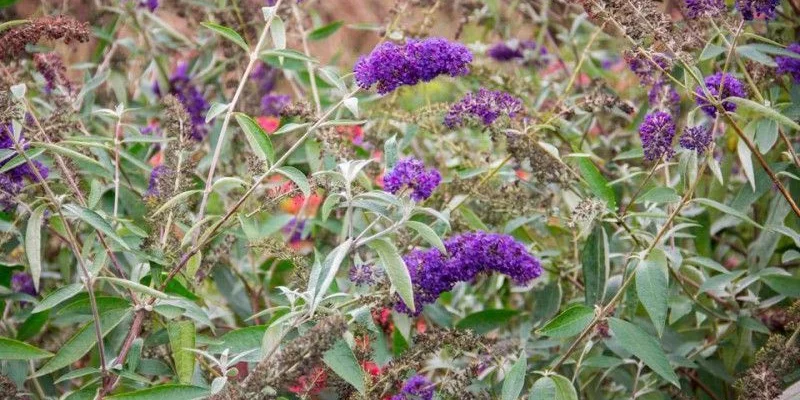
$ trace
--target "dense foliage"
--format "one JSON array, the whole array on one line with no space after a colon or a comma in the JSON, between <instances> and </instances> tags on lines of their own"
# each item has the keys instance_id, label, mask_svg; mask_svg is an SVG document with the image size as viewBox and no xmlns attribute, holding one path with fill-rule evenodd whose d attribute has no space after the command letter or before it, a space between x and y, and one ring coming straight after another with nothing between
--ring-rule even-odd
<instances>
[{"instance_id":1,"label":"dense foliage","mask_svg":"<svg viewBox=\"0 0 800 400\"><path fill-rule=\"evenodd\" d=\"M800 43L800 3L796 0L580 0L393 0L180 0L10 1L0 1L0 120L0 398L67 399L543 399L800 399L800 260Z\"/></svg>"}]
</instances>

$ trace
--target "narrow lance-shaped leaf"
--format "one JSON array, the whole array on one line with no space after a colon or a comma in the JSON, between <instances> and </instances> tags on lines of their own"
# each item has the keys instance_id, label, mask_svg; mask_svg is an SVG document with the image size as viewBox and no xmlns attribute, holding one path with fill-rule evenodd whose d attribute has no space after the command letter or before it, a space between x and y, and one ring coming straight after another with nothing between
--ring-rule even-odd
<instances>
[{"instance_id":1,"label":"narrow lance-shaped leaf","mask_svg":"<svg viewBox=\"0 0 800 400\"><path fill-rule=\"evenodd\" d=\"M39 349L26 343L5 337L0 337L0 360L33 360L51 357L54 355L47 351Z\"/></svg>"},{"instance_id":2,"label":"narrow lance-shaped leaf","mask_svg":"<svg viewBox=\"0 0 800 400\"><path fill-rule=\"evenodd\" d=\"M186 385L167 384L146 389L138 390L104 398L108 400L160 400L173 399L190 400L203 398L209 395L209 390L201 387Z\"/></svg>"},{"instance_id":3,"label":"narrow lance-shaped leaf","mask_svg":"<svg viewBox=\"0 0 800 400\"><path fill-rule=\"evenodd\" d=\"M575 304L565 310L537 331L541 335L559 338L573 336L579 333L588 326L594 316L594 312L592 308L579 304Z\"/></svg>"},{"instance_id":4,"label":"narrow lance-shaped leaf","mask_svg":"<svg viewBox=\"0 0 800 400\"><path fill-rule=\"evenodd\" d=\"M680 387L678 376L676 375L658 341L640 328L628 322L615 318L609 318L609 325L616 339L628 350L641 360L647 366L667 381L673 384L677 387Z\"/></svg>"},{"instance_id":5,"label":"narrow lance-shaped leaf","mask_svg":"<svg viewBox=\"0 0 800 400\"><path fill-rule=\"evenodd\" d=\"M249 47L245 40L235 31L233 29L210 22L204 22L200 24L205 27L214 31L214 32L240 46L244 50L249 52Z\"/></svg>"},{"instance_id":6,"label":"narrow lance-shaped leaf","mask_svg":"<svg viewBox=\"0 0 800 400\"><path fill-rule=\"evenodd\" d=\"M194 370L195 358L193 353L187 349L193 349L195 346L195 329L194 324L190 321L181 321L168 324L167 328L172 355L175 365L176 372L180 383L184 384L191 383L192 377Z\"/></svg>"},{"instance_id":7,"label":"narrow lance-shaped leaf","mask_svg":"<svg viewBox=\"0 0 800 400\"><path fill-rule=\"evenodd\" d=\"M654 251L649 257L640 264L636 270L636 286L637 294L655 327L659 336L662 336L665 326L668 307L668 285L669 285L666 256L661 252Z\"/></svg>"},{"instance_id":8,"label":"narrow lance-shaped leaf","mask_svg":"<svg viewBox=\"0 0 800 400\"><path fill-rule=\"evenodd\" d=\"M324 354L323 361L329 367L340 377L357 389L362 394L365 392L364 375L363 371L351 348L347 344L344 340L340 340L329 350Z\"/></svg>"},{"instance_id":9,"label":"narrow lance-shaped leaf","mask_svg":"<svg viewBox=\"0 0 800 400\"><path fill-rule=\"evenodd\" d=\"M512 367L508 374L504 378L501 395L502 400L513 400L518 399L524 385L527 367L527 359L524 350L519 358Z\"/></svg>"},{"instance_id":10,"label":"narrow lance-shaped leaf","mask_svg":"<svg viewBox=\"0 0 800 400\"><path fill-rule=\"evenodd\" d=\"M94 347L98 341L94 327L94 321L92 321L82 327L65 343L60 348L57 354L52 358L35 373L33 377L43 376L49 374L67 366L80 359ZM130 309L114 309L106 312L100 315L100 320L101 332L104 337L107 334L114 328L130 315Z\"/></svg>"},{"instance_id":11,"label":"narrow lance-shaped leaf","mask_svg":"<svg viewBox=\"0 0 800 400\"><path fill-rule=\"evenodd\" d=\"M608 271L607 242L606 235L601 225L597 225L592 232L583 248L581 260L585 284L585 303L590 306L602 303L604 295Z\"/></svg>"},{"instance_id":12,"label":"narrow lance-shaped leaf","mask_svg":"<svg viewBox=\"0 0 800 400\"><path fill-rule=\"evenodd\" d=\"M238 113L234 113L234 117L244 133L250 147L259 158L273 164L275 160L274 148L267 134L255 120L245 114L237 112Z\"/></svg>"},{"instance_id":13,"label":"narrow lance-shaped leaf","mask_svg":"<svg viewBox=\"0 0 800 400\"><path fill-rule=\"evenodd\" d=\"M528 400L578 400L578 396L576 391L570 380L560 375L550 375L537 380L534 384L529 395Z\"/></svg>"},{"instance_id":14,"label":"narrow lance-shaped leaf","mask_svg":"<svg viewBox=\"0 0 800 400\"><path fill-rule=\"evenodd\" d=\"M41 257L41 227L46 205L41 205L32 212L27 224L25 240L25 248L34 285L37 292L39 291L42 268Z\"/></svg>"},{"instance_id":15,"label":"narrow lance-shaped leaf","mask_svg":"<svg viewBox=\"0 0 800 400\"><path fill-rule=\"evenodd\" d=\"M32 311L32 313L38 313L47 310L56 306L79 293L83 289L83 285L78 283L74 283L59 288L47 295Z\"/></svg>"},{"instance_id":16,"label":"narrow lance-shaped leaf","mask_svg":"<svg viewBox=\"0 0 800 400\"><path fill-rule=\"evenodd\" d=\"M404 262L400 256L395 246L387 240L381 238L369 242L369 246L377 252L392 285L408 308L413 312L415 308L413 290L412 284L409 272Z\"/></svg>"},{"instance_id":17,"label":"narrow lance-shaped leaf","mask_svg":"<svg viewBox=\"0 0 800 400\"><path fill-rule=\"evenodd\" d=\"M414 221L407 221L406 225L416 231L424 240L432 245L438 249L443 253L446 254L447 252L443 242L435 232L434 230L427 225L420 222Z\"/></svg>"}]
</instances>

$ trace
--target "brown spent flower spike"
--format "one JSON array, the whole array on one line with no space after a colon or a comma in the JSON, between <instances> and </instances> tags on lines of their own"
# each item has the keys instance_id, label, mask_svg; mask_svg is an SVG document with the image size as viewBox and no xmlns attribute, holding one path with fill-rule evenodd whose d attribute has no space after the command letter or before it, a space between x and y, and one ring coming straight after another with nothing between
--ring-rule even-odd
<instances>
[{"instance_id":1,"label":"brown spent flower spike","mask_svg":"<svg viewBox=\"0 0 800 400\"><path fill-rule=\"evenodd\" d=\"M73 41L84 42L90 40L90 34L88 23L78 21L73 18L64 16L46 16L34 19L29 22L6 31L0 35L0 59L6 60L18 57L25 53L25 48L27 44L33 44L37 43L41 40L63 40L67 45Z\"/></svg>"}]
</instances>

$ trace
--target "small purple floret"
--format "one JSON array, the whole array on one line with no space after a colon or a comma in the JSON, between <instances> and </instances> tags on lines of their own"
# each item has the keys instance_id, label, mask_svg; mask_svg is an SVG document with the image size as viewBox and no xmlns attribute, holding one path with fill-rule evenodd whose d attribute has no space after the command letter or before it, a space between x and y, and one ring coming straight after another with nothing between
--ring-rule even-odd
<instances>
[{"instance_id":1,"label":"small purple floret","mask_svg":"<svg viewBox=\"0 0 800 400\"><path fill-rule=\"evenodd\" d=\"M460 100L452 105L444 118L444 124L451 129L462 125L471 118L477 118L483 124L487 126L491 125L496 119L503 115L513 117L523 110L523 104L521 100L507 93L500 91L492 91L481 87L477 92L468 93Z\"/></svg>"},{"instance_id":2,"label":"small purple floret","mask_svg":"<svg viewBox=\"0 0 800 400\"><path fill-rule=\"evenodd\" d=\"M729 97L746 97L746 91L742 82L729 73L725 73L719 72L705 78L704 82L707 90L715 99L723 100ZM717 113L716 107L708 101L702 88L698 86L695 90L696 103L710 117L716 117ZM735 111L737 107L736 104L730 101L722 101L722 106L726 111L731 112Z\"/></svg>"},{"instance_id":3,"label":"small purple floret","mask_svg":"<svg viewBox=\"0 0 800 400\"><path fill-rule=\"evenodd\" d=\"M676 129L672 116L668 112L660 111L656 111L646 115L644 120L640 126L639 132L644 152L645 158L650 161L658 160L662 158L669 159L673 156L674 152L672 144Z\"/></svg>"},{"instance_id":4,"label":"small purple floret","mask_svg":"<svg viewBox=\"0 0 800 400\"><path fill-rule=\"evenodd\" d=\"M776 56L775 59L777 66L776 72L779 74L787 74L791 75L795 83L800 83L800 58L793 57L789 56ZM788 46L787 50L797 54L800 57L800 43L793 43Z\"/></svg>"}]
</instances>

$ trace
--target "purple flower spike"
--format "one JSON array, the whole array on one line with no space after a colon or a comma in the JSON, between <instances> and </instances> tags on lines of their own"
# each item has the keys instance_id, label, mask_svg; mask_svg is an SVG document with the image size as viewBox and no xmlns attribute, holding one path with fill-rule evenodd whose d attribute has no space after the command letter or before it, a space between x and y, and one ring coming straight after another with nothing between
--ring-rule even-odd
<instances>
[{"instance_id":1,"label":"purple flower spike","mask_svg":"<svg viewBox=\"0 0 800 400\"><path fill-rule=\"evenodd\" d=\"M391 400L432 400L434 395L434 385L428 379L421 375L415 375L405 381L400 394L395 395L391 397Z\"/></svg>"},{"instance_id":2,"label":"purple flower spike","mask_svg":"<svg viewBox=\"0 0 800 400\"><path fill-rule=\"evenodd\" d=\"M746 97L746 91L742 82L729 73L724 73L720 72L705 78L704 83L708 91L713 97L721 100L730 97ZM696 102L707 115L711 117L716 117L717 111L716 107L710 103L701 87L695 89ZM735 103L728 101L722 101L722 106L726 111L731 112L735 111L737 107Z\"/></svg>"},{"instance_id":3,"label":"purple flower spike","mask_svg":"<svg viewBox=\"0 0 800 400\"><path fill-rule=\"evenodd\" d=\"M287 95L277 94L265 94L261 99L261 104L262 114L265 116L280 116L280 113L289 105L291 101L291 97Z\"/></svg>"},{"instance_id":4,"label":"purple flower spike","mask_svg":"<svg viewBox=\"0 0 800 400\"><path fill-rule=\"evenodd\" d=\"M663 79L660 79L655 82L648 94L649 101L652 108L657 109L663 109L668 110L676 116L680 110L680 103L681 99L679 93Z\"/></svg>"},{"instance_id":5,"label":"purple flower spike","mask_svg":"<svg viewBox=\"0 0 800 400\"><path fill-rule=\"evenodd\" d=\"M470 118L477 118L486 126L490 125L503 114L511 118L524 109L521 100L507 93L500 91L493 91L482 88L475 92L469 93L460 100L452 105L444 118L444 124L451 129L462 125Z\"/></svg>"},{"instance_id":6,"label":"purple flower spike","mask_svg":"<svg viewBox=\"0 0 800 400\"><path fill-rule=\"evenodd\" d=\"M11 288L14 292L27 294L31 296L36 296L37 294L33 280L32 276L28 273L16 271L12 276L11 283Z\"/></svg>"},{"instance_id":7,"label":"purple flower spike","mask_svg":"<svg viewBox=\"0 0 800 400\"><path fill-rule=\"evenodd\" d=\"M528 253L526 246L507 235L478 231L461 234L445 241L446 255L441 253L438 249L415 250L403 257L414 287L414 299L417 313L421 312L423 305L435 302L441 293L451 290L456 283L472 281L481 273L494 271L509 276L516 284L525 284L541 275L543 269L538 259ZM411 313L403 301L398 299L396 309L402 312Z\"/></svg>"},{"instance_id":8,"label":"purple flower spike","mask_svg":"<svg viewBox=\"0 0 800 400\"><path fill-rule=\"evenodd\" d=\"M204 138L208 130L208 126L205 121L205 117L210 105L205 99L199 87L192 82L191 78L188 74L188 64L181 61L169 79L169 84L168 93L174 95L181 103L185 107L191 118L192 125L191 136L193 140L200 141ZM156 83L154 90L159 97L163 96L161 89Z\"/></svg>"},{"instance_id":9,"label":"purple flower spike","mask_svg":"<svg viewBox=\"0 0 800 400\"><path fill-rule=\"evenodd\" d=\"M376 47L368 56L362 56L354 67L355 80L361 88L368 89L377 83L377 89L380 94L385 94L405 85L415 85L421 81L426 82L435 78L440 75L460 76L468 73L468 65L472 60L472 53L462 44L451 42L443 38L430 38L422 40L408 40L403 46L390 42L385 42Z\"/></svg>"},{"instance_id":10,"label":"purple flower spike","mask_svg":"<svg viewBox=\"0 0 800 400\"><path fill-rule=\"evenodd\" d=\"M800 83L800 58L790 57L792 56L776 56L775 60L777 64L777 68L776 72L779 74L787 74L791 75L795 83ZM796 54L800 57L800 43L792 43L786 49Z\"/></svg>"},{"instance_id":11,"label":"purple flower spike","mask_svg":"<svg viewBox=\"0 0 800 400\"><path fill-rule=\"evenodd\" d=\"M545 59L548 53L545 47L539 45L535 42L530 40L522 41L513 40L506 42L500 42L493 45L487 50L486 54L490 57L499 62L519 61L532 66L541 66L547 63Z\"/></svg>"},{"instance_id":12,"label":"purple flower spike","mask_svg":"<svg viewBox=\"0 0 800 400\"><path fill-rule=\"evenodd\" d=\"M681 147L690 150L696 151L701 156L709 147L713 139L713 136L711 130L702 126L686 127L679 140Z\"/></svg>"},{"instance_id":13,"label":"purple flower spike","mask_svg":"<svg viewBox=\"0 0 800 400\"><path fill-rule=\"evenodd\" d=\"M767 20L775 19L777 6L780 4L780 0L736 0L736 7L741 13L743 19L749 21L753 20L758 16L760 16Z\"/></svg>"},{"instance_id":14,"label":"purple flower spike","mask_svg":"<svg viewBox=\"0 0 800 400\"><path fill-rule=\"evenodd\" d=\"M421 201L428 198L439 184L441 180L441 174L435 169L425 170L425 165L419 160L410 157L398 161L394 168L385 175L383 179L384 183L384 190L396 195L402 188L408 188L412 190L411 194L411 198L416 201Z\"/></svg>"},{"instance_id":15,"label":"purple flower spike","mask_svg":"<svg viewBox=\"0 0 800 400\"><path fill-rule=\"evenodd\" d=\"M646 115L644 120L640 127L639 132L644 152L645 158L650 161L657 160L661 158L670 159L674 153L672 146L672 142L676 131L676 127L672 117L668 112L660 111L656 111Z\"/></svg>"},{"instance_id":16,"label":"purple flower spike","mask_svg":"<svg viewBox=\"0 0 800 400\"><path fill-rule=\"evenodd\" d=\"M159 181L164 175L169 173L169 169L163 164L157 166L152 169L149 179L148 189L145 193L145 196L159 196Z\"/></svg>"}]
</instances>

